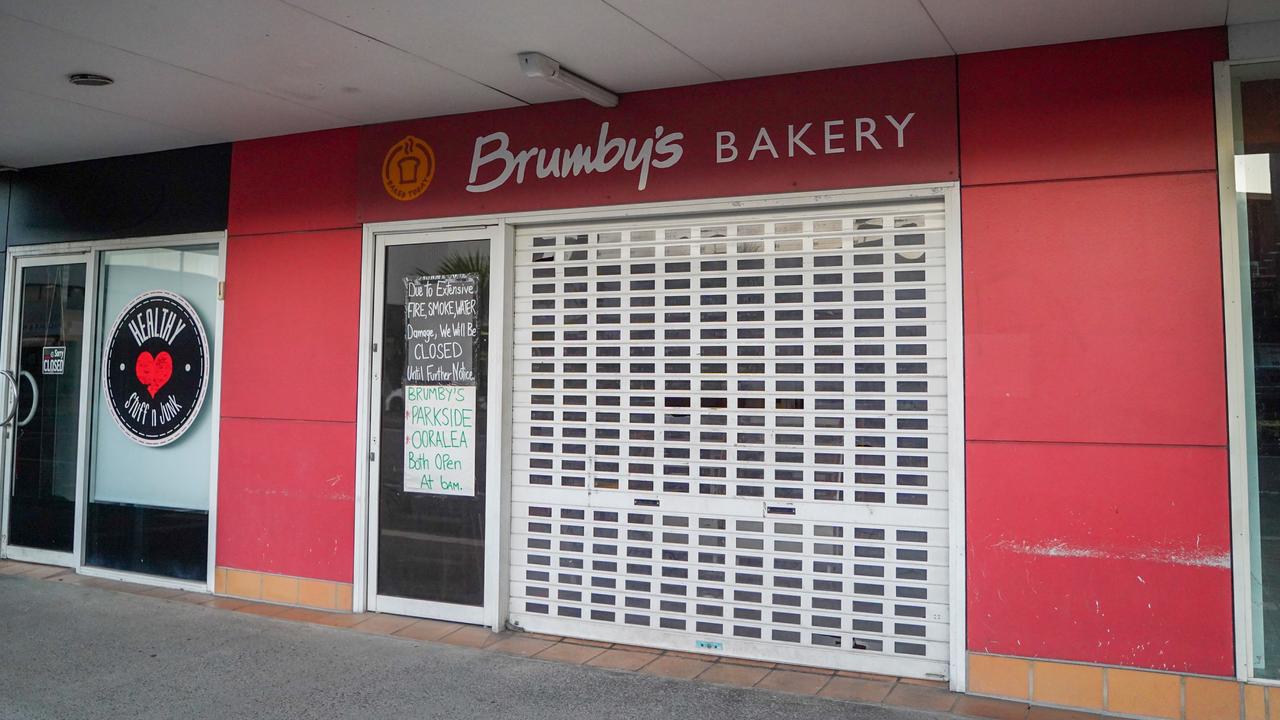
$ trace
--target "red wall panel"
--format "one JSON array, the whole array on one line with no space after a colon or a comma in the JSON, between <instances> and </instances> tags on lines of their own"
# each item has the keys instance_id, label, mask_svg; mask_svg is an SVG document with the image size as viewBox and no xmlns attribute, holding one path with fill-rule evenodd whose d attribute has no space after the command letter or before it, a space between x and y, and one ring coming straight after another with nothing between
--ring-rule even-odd
<instances>
[{"instance_id":1,"label":"red wall panel","mask_svg":"<svg viewBox=\"0 0 1280 720\"><path fill-rule=\"evenodd\" d=\"M228 567L350 583L354 549L354 459L361 250L361 231L356 220L355 167L357 132L349 129L238 143L233 150L224 319L217 565Z\"/></svg>"},{"instance_id":2,"label":"red wall panel","mask_svg":"<svg viewBox=\"0 0 1280 720\"><path fill-rule=\"evenodd\" d=\"M968 474L969 648L976 651L1222 675L1233 673L1229 515L1225 449L970 442L967 454Z\"/></svg>"},{"instance_id":3,"label":"red wall panel","mask_svg":"<svg viewBox=\"0 0 1280 720\"><path fill-rule=\"evenodd\" d=\"M965 323L967 436L972 439L1219 445L1226 443L1224 358L1216 177L1212 173L1186 174L966 188L962 196Z\"/></svg>"},{"instance_id":4,"label":"red wall panel","mask_svg":"<svg viewBox=\"0 0 1280 720\"><path fill-rule=\"evenodd\" d=\"M959 64L966 376L968 611L969 648L974 651L1221 675L1234 673L1222 304L1211 63L1225 55L1223 30L1219 28L960 57Z\"/></svg>"},{"instance_id":5,"label":"red wall panel","mask_svg":"<svg viewBox=\"0 0 1280 720\"><path fill-rule=\"evenodd\" d=\"M218 497L217 560L218 566L351 583L354 546L354 458L356 434L354 423L222 418Z\"/></svg>"},{"instance_id":6,"label":"red wall panel","mask_svg":"<svg viewBox=\"0 0 1280 720\"><path fill-rule=\"evenodd\" d=\"M1225 28L1198 30L960 56L959 70L960 126L962 183L981 184L1187 170L1216 169L1213 104L1212 61L1226 59Z\"/></svg>"},{"instance_id":7,"label":"red wall panel","mask_svg":"<svg viewBox=\"0 0 1280 720\"><path fill-rule=\"evenodd\" d=\"M355 422L356 407L361 243L360 229L235 237L228 240L224 332L222 411L223 416Z\"/></svg>"},{"instance_id":8,"label":"red wall panel","mask_svg":"<svg viewBox=\"0 0 1280 720\"><path fill-rule=\"evenodd\" d=\"M359 136L357 127L332 130L234 143L233 147L229 204L228 231L231 235L350 227L357 226L356 165Z\"/></svg>"}]
</instances>

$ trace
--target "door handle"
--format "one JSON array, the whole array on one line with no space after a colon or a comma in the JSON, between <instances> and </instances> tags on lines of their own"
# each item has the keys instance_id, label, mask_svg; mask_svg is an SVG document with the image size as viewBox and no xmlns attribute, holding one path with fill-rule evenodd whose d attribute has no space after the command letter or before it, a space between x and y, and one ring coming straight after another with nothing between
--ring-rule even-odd
<instances>
[{"instance_id":1,"label":"door handle","mask_svg":"<svg viewBox=\"0 0 1280 720\"><path fill-rule=\"evenodd\" d=\"M8 384L9 406L9 411L0 423L0 427L9 425L14 419L18 411L18 383L13 373L8 370L0 370L0 376L4 377Z\"/></svg>"},{"instance_id":2,"label":"door handle","mask_svg":"<svg viewBox=\"0 0 1280 720\"><path fill-rule=\"evenodd\" d=\"M25 417L17 422L17 427L24 427L31 422L35 415L38 407L39 399L39 390L35 378L30 372L23 370L19 373L22 378L27 380L30 384L33 396L31 408ZM13 415L15 415L18 409L17 392L14 392L15 399Z\"/></svg>"}]
</instances>

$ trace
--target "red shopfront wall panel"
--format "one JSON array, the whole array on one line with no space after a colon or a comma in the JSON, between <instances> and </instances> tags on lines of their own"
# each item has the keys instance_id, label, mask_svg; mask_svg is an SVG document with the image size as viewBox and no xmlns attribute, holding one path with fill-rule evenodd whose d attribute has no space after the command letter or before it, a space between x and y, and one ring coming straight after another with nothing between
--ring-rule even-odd
<instances>
[{"instance_id":1,"label":"red shopfront wall panel","mask_svg":"<svg viewBox=\"0 0 1280 720\"><path fill-rule=\"evenodd\" d=\"M354 544L355 423L346 423L224 417L221 423L217 539L218 566L341 582L352 582Z\"/></svg>"},{"instance_id":2,"label":"red shopfront wall panel","mask_svg":"<svg viewBox=\"0 0 1280 720\"><path fill-rule=\"evenodd\" d=\"M1222 445L1226 443L1224 358L1216 176L1210 173L1185 174L965 188L962 195L967 438L997 440Z\"/></svg>"},{"instance_id":3,"label":"red shopfront wall panel","mask_svg":"<svg viewBox=\"0 0 1280 720\"><path fill-rule=\"evenodd\" d=\"M1212 61L1226 59L1225 28L1206 29L961 56L959 64L960 126L962 182L966 185L1193 170L1216 169Z\"/></svg>"},{"instance_id":4,"label":"red shopfront wall panel","mask_svg":"<svg viewBox=\"0 0 1280 720\"><path fill-rule=\"evenodd\" d=\"M361 252L361 230L346 230L232 237L228 240L224 332L222 410L223 416L355 422L356 410Z\"/></svg>"},{"instance_id":5,"label":"red shopfront wall panel","mask_svg":"<svg viewBox=\"0 0 1280 720\"><path fill-rule=\"evenodd\" d=\"M222 422L219 471L218 566L350 583L354 545L354 461L361 231L347 230L233 237L228 242L224 330Z\"/></svg>"},{"instance_id":6,"label":"red shopfront wall panel","mask_svg":"<svg viewBox=\"0 0 1280 720\"><path fill-rule=\"evenodd\" d=\"M959 62L966 379L968 598L968 643L973 651L1223 675L1233 672L1231 586L1222 305L1211 64L1225 55L1221 28L966 56Z\"/></svg>"},{"instance_id":7,"label":"red shopfront wall panel","mask_svg":"<svg viewBox=\"0 0 1280 720\"><path fill-rule=\"evenodd\" d=\"M233 145L228 224L229 235L289 232L359 226L357 219L357 155L359 140L359 128L340 129L241 142Z\"/></svg>"},{"instance_id":8,"label":"red shopfront wall panel","mask_svg":"<svg viewBox=\"0 0 1280 720\"><path fill-rule=\"evenodd\" d=\"M361 231L356 216L356 156L359 130L351 128L238 143L233 147L225 303L217 561L218 566L350 583L354 548L354 494Z\"/></svg>"},{"instance_id":9,"label":"red shopfront wall panel","mask_svg":"<svg viewBox=\"0 0 1280 720\"><path fill-rule=\"evenodd\" d=\"M972 651L1111 664L1226 676L1233 672L1232 597L1226 452L1223 448L1064 445L969 442L967 455L968 485L967 493L969 582L968 617L969 646Z\"/></svg>"}]
</instances>

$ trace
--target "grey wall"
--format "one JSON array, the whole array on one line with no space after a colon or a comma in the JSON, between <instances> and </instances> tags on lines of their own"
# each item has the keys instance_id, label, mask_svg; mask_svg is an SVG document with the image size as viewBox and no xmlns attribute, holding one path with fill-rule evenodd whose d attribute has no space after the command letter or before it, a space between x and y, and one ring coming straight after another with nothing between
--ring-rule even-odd
<instances>
[{"instance_id":1,"label":"grey wall","mask_svg":"<svg viewBox=\"0 0 1280 720\"><path fill-rule=\"evenodd\" d=\"M1228 26L1229 55L1232 60L1240 60L1270 58L1280 58L1280 21L1254 23Z\"/></svg>"}]
</instances>

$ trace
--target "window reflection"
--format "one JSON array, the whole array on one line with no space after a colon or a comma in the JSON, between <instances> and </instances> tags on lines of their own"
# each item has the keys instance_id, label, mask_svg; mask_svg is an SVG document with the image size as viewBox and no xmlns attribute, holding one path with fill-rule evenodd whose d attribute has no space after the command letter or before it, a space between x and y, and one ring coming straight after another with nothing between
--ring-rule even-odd
<instances>
[{"instance_id":1,"label":"window reflection","mask_svg":"<svg viewBox=\"0 0 1280 720\"><path fill-rule=\"evenodd\" d=\"M1280 188L1280 66L1252 66L1238 67L1233 88L1235 99L1235 171L1238 219L1242 241L1247 246L1247 268L1242 268L1242 282L1250 300L1245 328L1253 330L1246 346L1246 392L1251 396L1249 421L1251 569L1254 633L1254 673L1261 677L1280 678L1280 203L1272 188Z\"/></svg>"},{"instance_id":2,"label":"window reflection","mask_svg":"<svg viewBox=\"0 0 1280 720\"><path fill-rule=\"evenodd\" d=\"M89 487L86 520L85 563L93 566L201 581L206 578L210 473L215 409L208 404L201 408L190 428L176 441L161 447L144 446L128 438L112 419L100 387L96 384L97 401L93 403ZM102 253L98 317L97 357L101 359L108 329L122 309L141 293L163 290L179 295L192 305L205 329L211 357L220 339L216 336L217 286L220 262L218 245L115 250ZM206 393L212 397L216 378L209 378Z\"/></svg>"}]
</instances>

